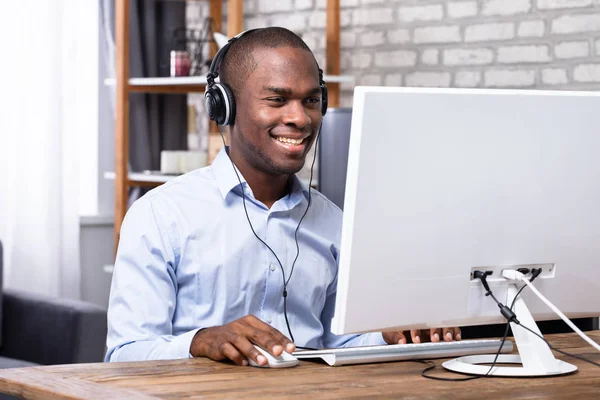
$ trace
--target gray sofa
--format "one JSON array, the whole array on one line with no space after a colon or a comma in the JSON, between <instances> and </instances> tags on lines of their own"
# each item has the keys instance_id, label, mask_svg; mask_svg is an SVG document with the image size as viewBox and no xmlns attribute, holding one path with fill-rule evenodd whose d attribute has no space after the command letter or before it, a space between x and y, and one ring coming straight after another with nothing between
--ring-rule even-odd
<instances>
[{"instance_id":1,"label":"gray sofa","mask_svg":"<svg viewBox=\"0 0 600 400\"><path fill-rule=\"evenodd\" d=\"M0 368L22 367L40 365L64 364L103 361L107 328L106 311L100 307L86 302L51 298L16 291L2 290L3 254L1 241L0 244Z\"/></svg>"}]
</instances>

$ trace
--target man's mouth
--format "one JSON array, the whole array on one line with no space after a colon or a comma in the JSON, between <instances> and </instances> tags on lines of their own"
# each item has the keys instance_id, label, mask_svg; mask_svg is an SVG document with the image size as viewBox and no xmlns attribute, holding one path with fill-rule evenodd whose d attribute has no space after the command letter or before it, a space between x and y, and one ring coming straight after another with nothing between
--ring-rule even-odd
<instances>
[{"instance_id":1,"label":"man's mouth","mask_svg":"<svg viewBox=\"0 0 600 400\"><path fill-rule=\"evenodd\" d=\"M302 138L298 139L294 138L278 137L275 137L276 140L283 143L288 144L295 145L299 145L303 143L306 139L307 138Z\"/></svg>"}]
</instances>

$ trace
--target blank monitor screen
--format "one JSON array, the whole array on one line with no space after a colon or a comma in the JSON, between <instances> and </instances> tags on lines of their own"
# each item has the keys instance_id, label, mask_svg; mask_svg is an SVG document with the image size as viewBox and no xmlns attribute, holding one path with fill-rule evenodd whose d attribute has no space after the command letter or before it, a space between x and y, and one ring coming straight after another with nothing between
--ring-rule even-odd
<instances>
[{"instance_id":1,"label":"blank monitor screen","mask_svg":"<svg viewBox=\"0 0 600 400\"><path fill-rule=\"evenodd\" d=\"M428 89L377 87L357 87L355 91L346 188L337 301L332 330L337 334L381 330L459 326L505 322L493 301L485 296L481 284L470 279L473 268L498 268L531 264L550 266L553 273L538 278L535 286L569 317L600 316L600 123L600 94L588 92L557 92L545 91ZM536 320L555 319L555 315L527 290L522 294ZM500 302L507 302L507 283L501 278L491 280L490 284Z\"/></svg>"}]
</instances>

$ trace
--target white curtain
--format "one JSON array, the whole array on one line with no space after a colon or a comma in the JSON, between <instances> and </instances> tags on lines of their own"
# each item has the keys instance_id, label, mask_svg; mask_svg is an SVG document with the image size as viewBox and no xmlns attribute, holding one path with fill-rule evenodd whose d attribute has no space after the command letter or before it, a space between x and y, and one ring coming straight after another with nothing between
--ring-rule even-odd
<instances>
[{"instance_id":1,"label":"white curtain","mask_svg":"<svg viewBox=\"0 0 600 400\"><path fill-rule=\"evenodd\" d=\"M86 67L86 61L81 59L81 48L87 44L79 42L77 32L81 7L90 6L90 0L53 0L1 1L0 6L1 79L3 88L0 94L0 236L4 249L4 286L53 296L81 298L79 250L79 206L78 137L86 127L79 99L85 95L77 83L81 69ZM87 121L87 128L91 128L95 121Z\"/></svg>"}]
</instances>

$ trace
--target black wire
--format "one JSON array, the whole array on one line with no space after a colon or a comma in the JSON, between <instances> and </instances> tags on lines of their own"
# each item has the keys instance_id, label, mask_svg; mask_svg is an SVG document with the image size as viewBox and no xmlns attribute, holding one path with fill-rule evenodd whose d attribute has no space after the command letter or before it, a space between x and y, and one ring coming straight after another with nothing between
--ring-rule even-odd
<instances>
[{"instance_id":1,"label":"black wire","mask_svg":"<svg viewBox=\"0 0 600 400\"><path fill-rule=\"evenodd\" d=\"M553 346L542 336L535 332L529 328L523 325L519 321L515 321L516 324L530 332L545 342L550 348L550 349L562 354L568 356L590 363L596 366L600 367L600 363L597 363L584 357L569 353L565 351L558 349ZM518 296L528 285L524 284L517 293L513 300L510 308L512 309L515 303ZM529 281L531 284L541 273L541 269L538 273L534 273Z\"/></svg>"},{"instance_id":2,"label":"black wire","mask_svg":"<svg viewBox=\"0 0 600 400\"><path fill-rule=\"evenodd\" d=\"M519 290L513 299L510 308L512 312L513 309L517 299L521 293L527 286L528 285L523 285Z\"/></svg>"},{"instance_id":3,"label":"black wire","mask_svg":"<svg viewBox=\"0 0 600 400\"><path fill-rule=\"evenodd\" d=\"M551 349L560 353L564 355L568 356L587 362L596 366L600 367L600 363L597 363L591 360L584 357L580 356L558 349L553 346L542 336L535 332L529 328L519 323L518 324L516 324L525 329L539 338L545 342L550 348Z\"/></svg>"},{"instance_id":4,"label":"black wire","mask_svg":"<svg viewBox=\"0 0 600 400\"><path fill-rule=\"evenodd\" d=\"M275 257L282 271L283 289L283 300L284 316L287 328L292 342L295 342L288 319L287 310L287 285L290 280L297 260L300 252L298 240L298 232L301 224L308 211L311 204L311 192L314 166L317 156L318 141L321 128L320 125L315 140L315 156L311 165L310 177L308 191L308 201L307 206L295 230L295 240L297 252L291 268L289 277L286 280L283 266L279 258L271 247L263 240L258 236L251 222L247 208L245 194L241 179L233 162L227 151L226 152L240 184L240 188L242 192L242 197L244 210L250 227L254 235ZM226 143L222 131L219 131L225 148L227 150Z\"/></svg>"},{"instance_id":5,"label":"black wire","mask_svg":"<svg viewBox=\"0 0 600 400\"><path fill-rule=\"evenodd\" d=\"M489 369L484 376L473 376L461 378L450 378L438 377L427 375L428 371L435 369L436 365L433 361L418 361L420 362L430 364L430 366L421 371L421 376L425 378L442 381L465 381L483 378L488 377L490 373L496 364L502 349L506 341L510 327L510 322L507 322L505 331L500 345L495 355L495 357ZM524 289L528 286L527 285L523 285L516 294L511 304L510 309L512 310L515 304L516 300ZM490 296L497 304L501 304L496 298L490 290L485 294ZM532 280L535 279L536 275Z\"/></svg>"},{"instance_id":6,"label":"black wire","mask_svg":"<svg viewBox=\"0 0 600 400\"><path fill-rule=\"evenodd\" d=\"M466 381L488 377L491 372L496 364L502 349L506 341L510 327L509 323L507 323L504 335L496 354L494 359L490 367L484 376L472 376L460 378L449 378L432 376L427 374L427 372L436 368L435 362L429 360L423 361L418 361L418 362L430 364L430 366L421 371L421 376L425 378L442 381L450 381L454 382L461 381Z\"/></svg>"},{"instance_id":7,"label":"black wire","mask_svg":"<svg viewBox=\"0 0 600 400\"><path fill-rule=\"evenodd\" d=\"M426 374L429 371L435 369L436 365L433 361L428 360L419 362L429 364L430 366L421 371L421 376L425 378L442 381L467 381L487 377L496 363L502 348L506 340L510 327L510 321L507 321L505 333L494 360L490 368L486 374L482 376L474 376L463 378L448 378L431 376ZM512 322L525 329L542 340L548 345L550 349L567 356L572 357L587 362L596 366L600 367L600 363L595 362L582 356L572 354L554 347L542 336L522 324L515 318ZM517 292L511 303L510 310L512 311L518 297L527 286L525 283ZM485 294L490 296L501 308L503 305L495 297L490 290ZM534 273L529 281L531 284L542 272L540 269L538 273Z\"/></svg>"}]
</instances>

